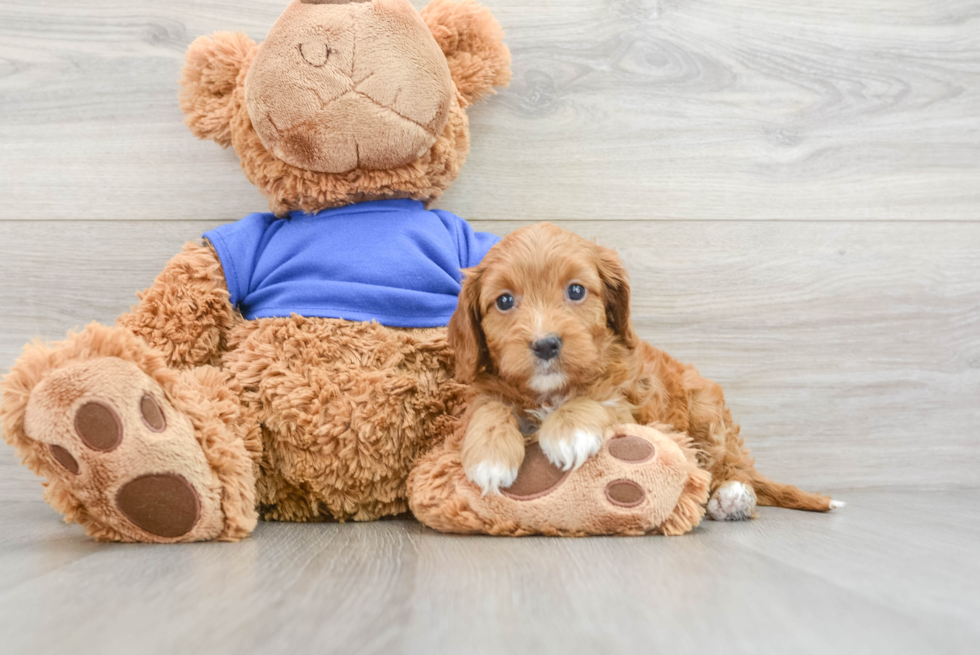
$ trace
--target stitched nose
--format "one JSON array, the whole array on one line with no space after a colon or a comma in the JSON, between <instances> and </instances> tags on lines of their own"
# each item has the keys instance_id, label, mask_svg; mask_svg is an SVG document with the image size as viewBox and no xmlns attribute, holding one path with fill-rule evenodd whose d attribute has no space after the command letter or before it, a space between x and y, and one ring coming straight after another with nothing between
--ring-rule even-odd
<instances>
[{"instance_id":1,"label":"stitched nose","mask_svg":"<svg viewBox=\"0 0 980 655\"><path fill-rule=\"evenodd\" d=\"M556 335L550 335L531 344L531 349L539 359L546 361L550 360L558 356L562 346L562 340Z\"/></svg>"}]
</instances>

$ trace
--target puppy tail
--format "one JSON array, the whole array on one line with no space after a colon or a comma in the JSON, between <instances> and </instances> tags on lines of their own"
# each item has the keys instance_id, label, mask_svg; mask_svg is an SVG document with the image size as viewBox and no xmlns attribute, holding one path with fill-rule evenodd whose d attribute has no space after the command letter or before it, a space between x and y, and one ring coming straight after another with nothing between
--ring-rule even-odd
<instances>
[{"instance_id":1,"label":"puppy tail","mask_svg":"<svg viewBox=\"0 0 980 655\"><path fill-rule=\"evenodd\" d=\"M826 512L844 505L839 501L834 501L831 497L813 493L805 492L792 485L772 481L753 469L748 477L757 497L758 504L762 506L772 506L800 510Z\"/></svg>"}]
</instances>

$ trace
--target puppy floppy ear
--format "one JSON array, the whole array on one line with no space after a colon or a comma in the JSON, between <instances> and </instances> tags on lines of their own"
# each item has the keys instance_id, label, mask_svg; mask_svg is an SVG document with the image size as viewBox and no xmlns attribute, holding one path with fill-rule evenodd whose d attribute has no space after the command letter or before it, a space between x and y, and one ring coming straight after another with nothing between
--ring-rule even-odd
<instances>
[{"instance_id":1,"label":"puppy floppy ear","mask_svg":"<svg viewBox=\"0 0 980 655\"><path fill-rule=\"evenodd\" d=\"M449 345L454 349L456 360L456 379L464 384L472 383L481 370L488 370L492 364L482 327L482 312L479 302L481 287L482 266L463 270L464 280L458 302L458 306L449 323L448 334Z\"/></svg>"},{"instance_id":2,"label":"puppy floppy ear","mask_svg":"<svg viewBox=\"0 0 980 655\"><path fill-rule=\"evenodd\" d=\"M503 30L490 11L473 0L432 0L421 12L422 16L448 61L452 78L467 106L494 92L494 86L506 86L511 80L511 53L503 41Z\"/></svg>"},{"instance_id":3,"label":"puppy floppy ear","mask_svg":"<svg viewBox=\"0 0 980 655\"><path fill-rule=\"evenodd\" d=\"M639 345L639 339L634 330L631 318L630 305L630 297L631 293L628 274L620 258L615 251L597 245L597 255L598 271L604 286L604 299L608 325L624 342L631 350Z\"/></svg>"},{"instance_id":4,"label":"puppy floppy ear","mask_svg":"<svg viewBox=\"0 0 980 655\"><path fill-rule=\"evenodd\" d=\"M201 36L191 44L186 54L181 81L180 106L185 115L185 123L197 138L213 140L223 147L229 146L231 142L232 96L257 49L256 43L242 33L217 32L210 36Z\"/></svg>"}]
</instances>

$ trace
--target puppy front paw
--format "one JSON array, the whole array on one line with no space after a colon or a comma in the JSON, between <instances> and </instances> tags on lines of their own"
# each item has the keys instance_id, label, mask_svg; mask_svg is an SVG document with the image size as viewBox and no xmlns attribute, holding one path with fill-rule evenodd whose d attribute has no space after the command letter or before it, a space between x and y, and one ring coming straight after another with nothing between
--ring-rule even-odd
<instances>
[{"instance_id":1,"label":"puppy front paw","mask_svg":"<svg viewBox=\"0 0 980 655\"><path fill-rule=\"evenodd\" d=\"M483 461L465 469L466 476L472 482L481 488L482 495L499 494L501 488L507 489L515 482L519 468L491 461Z\"/></svg>"},{"instance_id":2,"label":"puppy front paw","mask_svg":"<svg viewBox=\"0 0 980 655\"><path fill-rule=\"evenodd\" d=\"M518 421L510 407L492 399L478 398L474 403L474 407L462 445L461 458L464 471L468 479L480 487L483 495L499 493L501 488L506 488L513 484L524 458L524 438L519 429Z\"/></svg>"},{"instance_id":3,"label":"puppy front paw","mask_svg":"<svg viewBox=\"0 0 980 655\"><path fill-rule=\"evenodd\" d=\"M576 429L566 433L552 433L543 429L538 440L542 450L552 464L564 471L576 470L583 465L588 458L598 453L603 443L603 438L601 432L584 429Z\"/></svg>"}]
</instances>

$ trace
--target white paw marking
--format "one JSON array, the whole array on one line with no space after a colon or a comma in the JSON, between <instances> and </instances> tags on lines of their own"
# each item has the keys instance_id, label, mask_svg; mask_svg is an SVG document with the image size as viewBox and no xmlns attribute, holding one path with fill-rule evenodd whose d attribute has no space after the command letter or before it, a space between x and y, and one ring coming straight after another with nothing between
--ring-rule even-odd
<instances>
[{"instance_id":1,"label":"white paw marking","mask_svg":"<svg viewBox=\"0 0 980 655\"><path fill-rule=\"evenodd\" d=\"M831 500L829 506L831 510L845 507L847 502L839 500Z\"/></svg>"},{"instance_id":2,"label":"white paw marking","mask_svg":"<svg viewBox=\"0 0 980 655\"><path fill-rule=\"evenodd\" d=\"M707 505L707 509L712 518L718 521L744 520L750 518L756 505L756 497L754 491L746 484L736 481L730 481L725 483L715 491Z\"/></svg>"},{"instance_id":3,"label":"white paw marking","mask_svg":"<svg viewBox=\"0 0 980 655\"><path fill-rule=\"evenodd\" d=\"M565 471L578 469L589 457L598 453L602 445L602 435L584 430L576 430L569 439L557 439L541 440L540 445L542 450L552 464Z\"/></svg>"},{"instance_id":4,"label":"white paw marking","mask_svg":"<svg viewBox=\"0 0 980 655\"><path fill-rule=\"evenodd\" d=\"M537 393L544 394L553 392L563 388L567 381L567 377L561 372L536 373L528 382L528 386Z\"/></svg>"},{"instance_id":5,"label":"white paw marking","mask_svg":"<svg viewBox=\"0 0 980 655\"><path fill-rule=\"evenodd\" d=\"M518 468L509 467L505 465L492 462L482 462L466 470L467 478L480 487L484 496L488 494L499 494L501 488L509 488L514 482L518 474Z\"/></svg>"}]
</instances>

